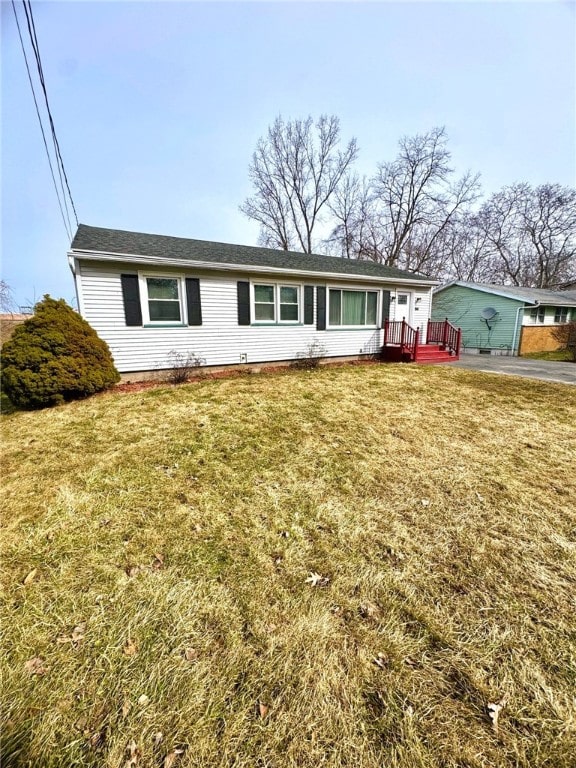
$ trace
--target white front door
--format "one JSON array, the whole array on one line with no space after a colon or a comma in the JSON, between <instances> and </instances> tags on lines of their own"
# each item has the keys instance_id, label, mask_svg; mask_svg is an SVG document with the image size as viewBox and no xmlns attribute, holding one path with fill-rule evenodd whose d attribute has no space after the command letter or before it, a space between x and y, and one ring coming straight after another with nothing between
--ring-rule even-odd
<instances>
[{"instance_id":1,"label":"white front door","mask_svg":"<svg viewBox=\"0 0 576 768\"><path fill-rule=\"evenodd\" d=\"M412 294L409 292L397 291L394 311L394 319L398 321L405 319L408 324L412 325Z\"/></svg>"}]
</instances>

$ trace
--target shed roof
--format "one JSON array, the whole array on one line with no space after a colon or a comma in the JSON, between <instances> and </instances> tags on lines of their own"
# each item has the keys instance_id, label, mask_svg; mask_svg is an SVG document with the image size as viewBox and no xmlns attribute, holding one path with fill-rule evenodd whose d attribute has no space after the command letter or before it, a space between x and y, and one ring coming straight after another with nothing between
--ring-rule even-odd
<instances>
[{"instance_id":1,"label":"shed roof","mask_svg":"<svg viewBox=\"0 0 576 768\"><path fill-rule=\"evenodd\" d=\"M562 291L524 287L510 286L505 286L494 284L467 282L456 280L440 286L435 289L435 293L439 293L447 288L455 285L496 295L530 304L539 304L555 306L576 306L576 290Z\"/></svg>"},{"instance_id":2,"label":"shed roof","mask_svg":"<svg viewBox=\"0 0 576 768\"><path fill-rule=\"evenodd\" d=\"M439 282L427 276L382 265L374 262L340 258L323 255L232 244L88 226L80 224L71 245L72 253L84 252L122 256L136 256L157 260L211 263L220 265L245 266L278 269L289 271L326 273L344 276L348 275L397 280L417 281L432 285Z\"/></svg>"}]
</instances>

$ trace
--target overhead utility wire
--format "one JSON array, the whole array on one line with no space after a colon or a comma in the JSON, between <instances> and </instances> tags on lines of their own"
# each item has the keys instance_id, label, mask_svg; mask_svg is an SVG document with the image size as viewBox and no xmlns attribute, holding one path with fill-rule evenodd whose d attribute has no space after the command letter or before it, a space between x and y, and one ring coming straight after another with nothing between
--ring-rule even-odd
<instances>
[{"instance_id":1,"label":"overhead utility wire","mask_svg":"<svg viewBox=\"0 0 576 768\"><path fill-rule=\"evenodd\" d=\"M70 188L59 144L56 133L48 98L41 60L40 52L30 0L22 0L26 15L29 34L36 57L38 72L43 92L55 148L66 186L67 191L74 214L76 225L78 225L78 217Z\"/></svg>"},{"instance_id":2,"label":"overhead utility wire","mask_svg":"<svg viewBox=\"0 0 576 768\"><path fill-rule=\"evenodd\" d=\"M46 107L50 124L50 129L56 162L56 166L58 174L66 218L68 223L68 230L72 230L66 192L64 184L58 150L54 127L50 118L50 112L45 95ZM23 2L29 38L36 61L36 68L38 72L41 87L44 87L44 83L42 66L39 51L33 30L25 2Z\"/></svg>"},{"instance_id":3,"label":"overhead utility wire","mask_svg":"<svg viewBox=\"0 0 576 768\"><path fill-rule=\"evenodd\" d=\"M50 168L51 175L53 182L64 226L69 238L72 239L70 230L69 231L61 201L49 151L38 105L34 89L27 57L20 29L18 18L16 11L14 0L11 0L21 46L24 57L26 68L38 119L43 139L44 145Z\"/></svg>"}]
</instances>

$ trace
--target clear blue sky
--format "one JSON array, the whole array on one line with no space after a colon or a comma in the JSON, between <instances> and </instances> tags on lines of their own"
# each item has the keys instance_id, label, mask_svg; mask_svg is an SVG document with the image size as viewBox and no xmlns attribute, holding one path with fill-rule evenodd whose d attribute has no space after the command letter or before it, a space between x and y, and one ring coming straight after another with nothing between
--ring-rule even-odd
<instances>
[{"instance_id":1,"label":"clear blue sky","mask_svg":"<svg viewBox=\"0 0 576 768\"><path fill-rule=\"evenodd\" d=\"M255 245L258 228L237 211L249 191L248 166L257 140L279 112L287 118L337 114L344 139L356 136L360 148L359 171L371 175L378 162L394 158L399 136L424 132L437 125L446 125L456 171L480 171L485 195L513 182L576 184L576 72L574 2L332 2L209 2L36 2L33 6L43 65L56 128L80 222L92 225ZM12 287L18 304L26 304L46 293L71 300L74 292L65 254L69 243L60 217L31 96L10 2L2 0L2 276Z\"/></svg>"}]
</instances>

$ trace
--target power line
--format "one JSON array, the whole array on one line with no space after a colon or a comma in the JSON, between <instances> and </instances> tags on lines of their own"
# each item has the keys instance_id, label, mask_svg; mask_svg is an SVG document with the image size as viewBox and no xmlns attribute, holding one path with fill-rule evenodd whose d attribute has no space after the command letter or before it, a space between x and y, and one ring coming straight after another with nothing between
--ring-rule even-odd
<instances>
[{"instance_id":1,"label":"power line","mask_svg":"<svg viewBox=\"0 0 576 768\"><path fill-rule=\"evenodd\" d=\"M52 141L60 185L66 218L67 218L69 231L72 229L70 219L70 217L62 173L61 166L58 155L58 149L53 125L51 124L51 131ZM34 34L31 25L31 20L28 14L28 10L25 3L23 2L29 37L36 61L36 66L39 76L41 86L43 87L43 72L39 52L36 46L35 33ZM47 108L49 120L50 119L49 106Z\"/></svg>"},{"instance_id":2,"label":"power line","mask_svg":"<svg viewBox=\"0 0 576 768\"><path fill-rule=\"evenodd\" d=\"M36 58L39 77L43 92L54 144L57 156L62 172L74 214L76 225L78 225L78 218L70 188L58 140L56 134L54 123L49 103L42 65L38 41L33 17L32 8L30 0L22 0L26 15L29 33Z\"/></svg>"},{"instance_id":3,"label":"power line","mask_svg":"<svg viewBox=\"0 0 576 768\"><path fill-rule=\"evenodd\" d=\"M70 240L72 240L71 232L69 231L61 201L49 151L42 121L34 88L31 75L25 48L22 37L14 0L11 0L21 46L24 57L29 83L31 88L37 115L43 139L45 149L49 164L52 179L57 198L60 211L65 229Z\"/></svg>"}]
</instances>

